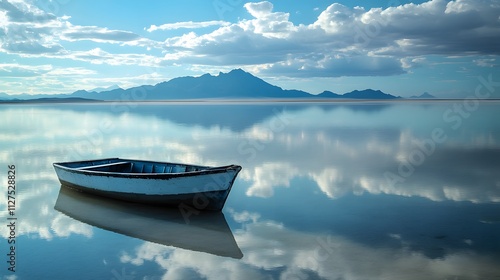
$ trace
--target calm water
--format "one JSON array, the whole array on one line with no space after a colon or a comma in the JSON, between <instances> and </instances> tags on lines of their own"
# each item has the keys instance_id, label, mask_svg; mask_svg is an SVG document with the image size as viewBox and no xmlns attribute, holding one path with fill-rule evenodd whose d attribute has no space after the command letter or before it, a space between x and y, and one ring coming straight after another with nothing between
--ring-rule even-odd
<instances>
[{"instance_id":1,"label":"calm water","mask_svg":"<svg viewBox=\"0 0 500 280\"><path fill-rule=\"evenodd\" d=\"M285 103L253 104L120 104L0 105L0 178L3 186L0 203L1 213L0 279L374 279L500 279L500 102L444 102L299 104ZM113 202L62 190L52 167L52 162L117 156L131 158L186 162L205 165L239 164L243 166L222 214L189 216L189 225L172 210L142 209L133 205ZM7 212L8 165L15 165L16 187L14 216ZM15 273L8 270L10 255L15 252ZM14 233L8 226L16 217ZM9 240L15 239L15 251L11 250Z\"/></svg>"}]
</instances>

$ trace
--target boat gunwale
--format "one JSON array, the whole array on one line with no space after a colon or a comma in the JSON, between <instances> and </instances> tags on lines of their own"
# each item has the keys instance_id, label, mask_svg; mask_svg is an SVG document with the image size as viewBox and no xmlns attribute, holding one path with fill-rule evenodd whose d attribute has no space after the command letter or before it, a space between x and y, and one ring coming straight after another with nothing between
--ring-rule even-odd
<instances>
[{"instance_id":1,"label":"boat gunwale","mask_svg":"<svg viewBox=\"0 0 500 280\"><path fill-rule=\"evenodd\" d=\"M54 167L65 170L65 171L78 174L96 176L119 177L133 178L156 179L167 179L181 177L187 177L194 176L215 174L228 171L234 169L238 171L242 169L241 166L233 164L230 165L213 167L187 164L170 162L152 161L128 159L116 158L104 158L100 159L79 161L67 162L61 162L53 163ZM105 161L107 160L117 160L117 164L120 161L131 162L138 162L156 164L168 164L186 166L192 166L201 167L206 169L194 171L177 172L169 173L155 173L119 172L101 171L97 170L79 169L72 167L64 166L64 164L85 163L101 161Z\"/></svg>"}]
</instances>

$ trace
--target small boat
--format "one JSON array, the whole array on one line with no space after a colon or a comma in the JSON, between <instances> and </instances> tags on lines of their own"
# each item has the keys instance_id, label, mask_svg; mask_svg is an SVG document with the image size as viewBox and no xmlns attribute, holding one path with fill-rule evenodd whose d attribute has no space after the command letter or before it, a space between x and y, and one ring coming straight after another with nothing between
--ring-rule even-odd
<instances>
[{"instance_id":1,"label":"small boat","mask_svg":"<svg viewBox=\"0 0 500 280\"><path fill-rule=\"evenodd\" d=\"M58 197L55 204L54 209L74 219L89 225L127 236L158 244L179 248L186 250L206 253L219 256L241 259L243 255L226 220L222 211L202 211L198 214L187 217L175 208L165 207L159 207L155 205L142 205L125 201L115 200L74 190L63 185L60 189Z\"/></svg>"},{"instance_id":2,"label":"small boat","mask_svg":"<svg viewBox=\"0 0 500 280\"><path fill-rule=\"evenodd\" d=\"M194 213L200 210L211 210L220 211L223 207L238 173L242 167L237 165L232 165L213 167L175 163L125 159L117 158L107 158L103 159L53 163L55 170L61 184L81 191L111 198L141 203L167 205L177 207L182 211Z\"/></svg>"}]
</instances>

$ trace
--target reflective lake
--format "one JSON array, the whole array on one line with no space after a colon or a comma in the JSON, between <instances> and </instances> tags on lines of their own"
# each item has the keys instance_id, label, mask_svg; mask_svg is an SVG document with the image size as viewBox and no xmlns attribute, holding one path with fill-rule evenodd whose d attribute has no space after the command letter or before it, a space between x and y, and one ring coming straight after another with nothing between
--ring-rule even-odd
<instances>
[{"instance_id":1,"label":"reflective lake","mask_svg":"<svg viewBox=\"0 0 500 280\"><path fill-rule=\"evenodd\" d=\"M1 237L0 279L377 279L500 279L500 102L469 101L429 102L240 103L132 103L0 105L0 176L3 187L0 203ZM240 164L243 168L235 183L222 213L195 213L187 218L180 217L177 209L160 209L107 200L61 189L52 166L52 162L99 158L116 157L213 165ZM9 168L15 167L15 195L8 197ZM15 208L9 210L9 200L15 200Z\"/></svg>"}]
</instances>

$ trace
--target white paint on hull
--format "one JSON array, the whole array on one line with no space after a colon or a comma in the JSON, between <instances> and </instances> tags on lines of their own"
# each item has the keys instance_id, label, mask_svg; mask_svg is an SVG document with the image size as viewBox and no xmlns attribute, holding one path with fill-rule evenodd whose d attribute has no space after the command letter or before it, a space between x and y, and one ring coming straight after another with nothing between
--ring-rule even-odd
<instances>
[{"instance_id":1,"label":"white paint on hull","mask_svg":"<svg viewBox=\"0 0 500 280\"><path fill-rule=\"evenodd\" d=\"M171 178L151 178L155 176L144 176L136 175L128 177L120 176L113 176L113 174L92 174L81 171L76 171L69 169L55 167L60 181L68 182L75 185L107 192L116 192L145 195L170 195L187 194L212 191L224 191L231 187L235 177L239 171L239 168L225 170L218 173L199 174L195 176L175 176Z\"/></svg>"}]
</instances>

